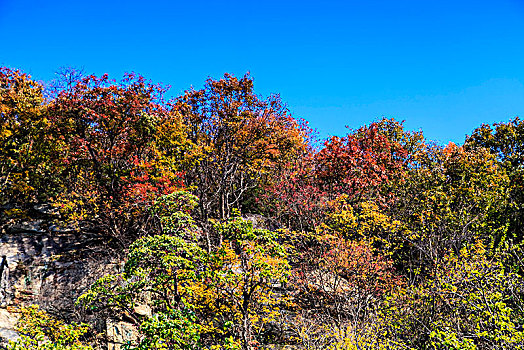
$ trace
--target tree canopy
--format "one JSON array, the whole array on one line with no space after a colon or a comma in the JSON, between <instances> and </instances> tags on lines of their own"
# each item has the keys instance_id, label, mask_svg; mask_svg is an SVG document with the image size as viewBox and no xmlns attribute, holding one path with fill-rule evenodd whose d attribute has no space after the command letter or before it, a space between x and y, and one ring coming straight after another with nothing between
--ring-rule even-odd
<instances>
[{"instance_id":1,"label":"tree canopy","mask_svg":"<svg viewBox=\"0 0 524 350\"><path fill-rule=\"evenodd\" d=\"M79 231L88 230L121 253L122 270L102 277L79 296L77 307L94 318L126 321L138 332L126 345L126 349L273 349L291 346L300 349L512 349L524 347L523 231L524 205L524 122L517 117L506 122L480 126L461 144L440 145L426 139L421 131L406 131L403 122L385 118L316 143L307 123L294 117L279 96L257 96L252 76L209 78L201 89L192 89L167 102L164 87L135 74L127 74L119 81L65 69L50 89L19 70L0 68L0 218L4 226L31 216L35 205L46 203L57 209L56 223ZM98 329L83 323L68 323L33 306L20 306L19 340L11 343L10 349L95 349Z\"/></svg>"}]
</instances>

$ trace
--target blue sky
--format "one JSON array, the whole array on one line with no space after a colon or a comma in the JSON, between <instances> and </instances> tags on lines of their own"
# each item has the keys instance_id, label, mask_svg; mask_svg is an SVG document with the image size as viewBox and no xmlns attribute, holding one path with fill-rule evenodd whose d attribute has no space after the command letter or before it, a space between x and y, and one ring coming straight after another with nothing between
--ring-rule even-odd
<instances>
[{"instance_id":1,"label":"blue sky","mask_svg":"<svg viewBox=\"0 0 524 350\"><path fill-rule=\"evenodd\" d=\"M256 92L263 95L279 93L295 116L304 118L324 136L345 134L345 125L355 128L384 116L405 120L407 129L422 129L427 137L443 143L450 141L462 143L465 135L481 124L507 120L518 115L524 118L524 0L472 1L403 1L183 1L42 1L0 0L0 65L22 69L38 80L50 81L59 67L68 66L84 68L87 73L107 73L118 79L125 71L135 71L154 81L172 85L171 94L176 95L192 86L200 87L208 76L218 78L227 72L240 76L249 70L254 79Z\"/></svg>"}]
</instances>

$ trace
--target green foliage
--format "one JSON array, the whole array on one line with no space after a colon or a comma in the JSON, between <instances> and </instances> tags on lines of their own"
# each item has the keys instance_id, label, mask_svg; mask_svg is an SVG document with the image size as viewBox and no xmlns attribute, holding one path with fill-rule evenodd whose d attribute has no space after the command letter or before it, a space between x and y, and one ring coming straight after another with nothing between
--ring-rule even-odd
<instances>
[{"instance_id":1,"label":"green foliage","mask_svg":"<svg viewBox=\"0 0 524 350\"><path fill-rule=\"evenodd\" d=\"M224 240L217 250L210 253L210 264L211 278L209 287L215 299L221 303L219 308L208 300L206 304L207 312L211 311L214 315L212 320L216 325L217 319L225 315L231 320L239 335L245 350L253 340L253 333L263 333L266 325L277 320L280 315L280 310L287 302L286 296L275 292L275 287L281 286L286 283L290 271L286 247L279 243L279 236L277 232L253 228L252 223L242 219L239 215L222 223L216 223L215 228Z\"/></svg>"},{"instance_id":2,"label":"green foliage","mask_svg":"<svg viewBox=\"0 0 524 350\"><path fill-rule=\"evenodd\" d=\"M466 139L464 147L469 150L484 150L489 152L498 160L498 164L505 170L509 179L509 183L504 187L507 194L507 198L498 211L498 220L508 226L507 236L501 237L501 242L505 239L510 240L509 245L517 244L522 245L524 238L524 128L524 122L518 116L506 123L497 123L492 126L485 124L473 131L472 135Z\"/></svg>"},{"instance_id":3,"label":"green foliage","mask_svg":"<svg viewBox=\"0 0 524 350\"><path fill-rule=\"evenodd\" d=\"M390 338L410 348L452 349L503 349L518 348L524 346L524 333L522 329L523 306L522 293L524 285L520 277L514 273L506 272L503 265L496 259L488 259L483 244L478 244L461 249L460 256L450 253L435 270L432 275L422 283L401 289L389 298L380 312L380 322L384 328L382 331L385 337Z\"/></svg>"},{"instance_id":4,"label":"green foliage","mask_svg":"<svg viewBox=\"0 0 524 350\"><path fill-rule=\"evenodd\" d=\"M254 339L253 330L258 331L278 316L278 308L285 300L273 292L274 283L285 283L289 271L286 248L278 243L278 233L253 228L252 224L238 217L215 224L215 229L223 239L223 243L215 250L208 252L199 247L195 241L196 235L187 232L194 228L191 217L186 212L195 206L195 198L187 193L176 193L158 198L151 209L159 218L165 233L141 238L130 245L123 274L109 275L97 281L88 292L79 298L79 303L92 310L99 312L108 311L111 315L121 314L134 321L141 337L133 347L139 349L192 349L201 346L233 348L242 342L244 348ZM140 304L149 305L153 315L140 315L136 310Z\"/></svg>"},{"instance_id":5,"label":"green foliage","mask_svg":"<svg viewBox=\"0 0 524 350\"><path fill-rule=\"evenodd\" d=\"M402 247L396 253L395 261L411 278L420 278L419 272L425 273L444 256L450 249L458 253L464 245L480 240L493 249L504 241L509 227L499 215L507 200L507 189L509 185L509 179L506 172L489 152L482 150L467 151L451 143L446 148L436 147L428 148L425 155L418 158L419 165L409 171L402 186L397 191L398 200L389 210L391 216L401 223Z\"/></svg>"},{"instance_id":6,"label":"green foliage","mask_svg":"<svg viewBox=\"0 0 524 350\"><path fill-rule=\"evenodd\" d=\"M50 316L49 314L39 310L38 306L34 305L20 308L20 319L17 325L17 330L20 334L20 339L10 342L7 348L10 350L91 350L94 348L80 340L84 336L88 330L87 324L67 324Z\"/></svg>"},{"instance_id":7,"label":"green foliage","mask_svg":"<svg viewBox=\"0 0 524 350\"><path fill-rule=\"evenodd\" d=\"M79 298L79 303L95 311L107 310L112 317L125 316L133 321L141 336L137 344L133 344L128 348L139 349L199 349L199 334L200 328L197 323L189 301L191 290L186 284L196 279L195 267L193 258L201 252L196 246L187 244L181 238L165 235L159 235L137 240L130 248L124 274L104 277L94 284L89 291ZM148 305L153 309L154 315L143 315L138 313L136 308L140 305Z\"/></svg>"},{"instance_id":8,"label":"green foliage","mask_svg":"<svg viewBox=\"0 0 524 350\"><path fill-rule=\"evenodd\" d=\"M140 325L139 330L143 336L143 338L136 347L129 345L124 348L129 349L144 350L153 349L180 349L186 350L199 348L200 341L199 327L195 322L196 320L195 315L186 309L179 310L171 309L168 313L160 312L147 319Z\"/></svg>"},{"instance_id":9,"label":"green foliage","mask_svg":"<svg viewBox=\"0 0 524 350\"><path fill-rule=\"evenodd\" d=\"M150 210L153 216L159 220L161 227L161 231L175 235L184 237L188 239L194 234L197 228L195 221L190 214L197 205L198 201L197 197L186 191L176 191L172 193L162 196L153 202L153 204Z\"/></svg>"}]
</instances>

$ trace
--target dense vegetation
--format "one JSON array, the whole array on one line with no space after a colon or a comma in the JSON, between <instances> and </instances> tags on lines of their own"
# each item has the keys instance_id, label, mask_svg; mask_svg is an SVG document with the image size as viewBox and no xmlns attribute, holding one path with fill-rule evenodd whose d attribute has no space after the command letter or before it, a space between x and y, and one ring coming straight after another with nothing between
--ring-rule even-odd
<instances>
[{"instance_id":1,"label":"dense vegetation","mask_svg":"<svg viewBox=\"0 0 524 350\"><path fill-rule=\"evenodd\" d=\"M278 96L264 98L255 94L249 74L239 79L227 74L219 80L209 79L201 90L192 89L174 100L164 101L165 89L131 73L120 82L67 70L48 90L21 71L0 68L0 198L3 222L22 218L35 203L50 203L60 210L62 224L95 232L123 252L124 267L120 273L101 277L76 303L100 319L110 316L136 325L140 337L129 345L129 349L253 349L293 347L299 349L511 349L524 347L523 259L524 217L524 122L517 118L506 123L479 126L460 146L451 143L444 147L426 140L421 132L406 131L401 122L386 118L319 143L304 121L294 119ZM11 344L12 349L89 349L94 346L95 330L83 324L66 324L33 306L22 308L21 340Z\"/></svg>"}]
</instances>

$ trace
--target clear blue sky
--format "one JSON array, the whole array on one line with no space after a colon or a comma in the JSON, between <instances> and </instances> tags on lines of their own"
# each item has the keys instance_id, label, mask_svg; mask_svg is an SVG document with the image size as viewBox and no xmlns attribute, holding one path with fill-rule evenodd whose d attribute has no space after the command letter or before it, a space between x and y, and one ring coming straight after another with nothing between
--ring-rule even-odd
<instances>
[{"instance_id":1,"label":"clear blue sky","mask_svg":"<svg viewBox=\"0 0 524 350\"><path fill-rule=\"evenodd\" d=\"M255 90L260 94L280 93L295 116L307 119L323 136L345 134L345 125L355 128L383 116L405 119L407 128L415 130L422 129L427 137L443 143L450 141L461 143L466 135L483 122L506 121L517 115L524 117L524 0L463 1L457 0L371 1L134 1L44 1L0 0L0 65L22 69L38 80L49 81L58 68L64 66L82 67L89 73L107 73L118 79L125 71L135 71L154 81L172 85L171 95L177 95L191 86L200 87L208 76L219 78L225 71L240 76L249 70L255 81Z\"/></svg>"}]
</instances>

